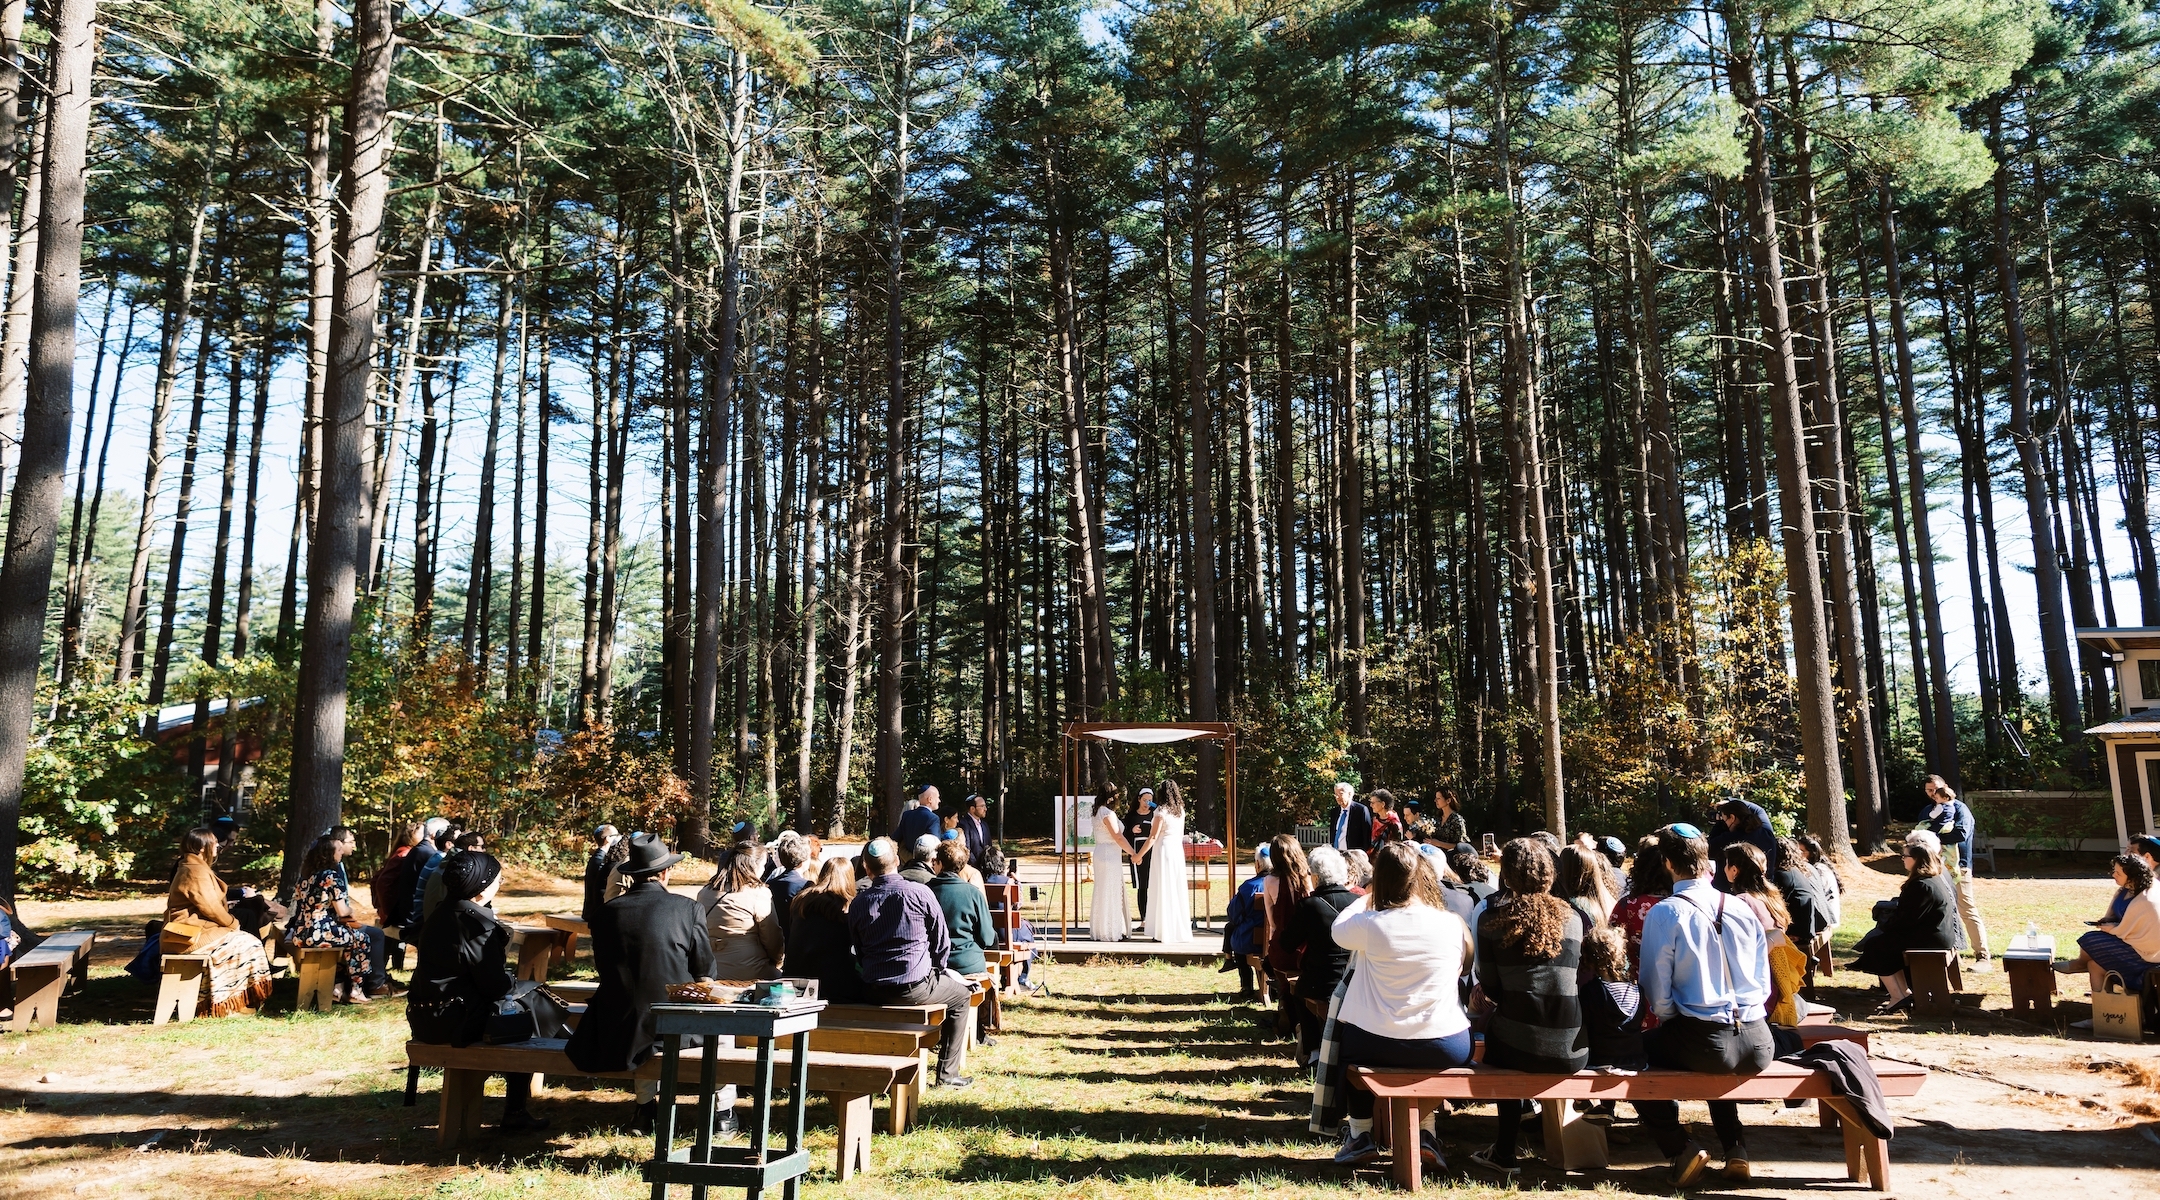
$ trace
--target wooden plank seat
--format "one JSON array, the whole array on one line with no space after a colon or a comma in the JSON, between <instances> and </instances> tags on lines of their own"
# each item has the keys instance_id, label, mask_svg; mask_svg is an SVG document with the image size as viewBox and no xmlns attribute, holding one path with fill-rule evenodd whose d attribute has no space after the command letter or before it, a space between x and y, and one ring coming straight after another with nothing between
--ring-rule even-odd
<instances>
[{"instance_id":1,"label":"wooden plank seat","mask_svg":"<svg viewBox=\"0 0 2160 1200\"><path fill-rule=\"evenodd\" d=\"M1913 1015L1942 1020L1954 1016L1958 1002L1956 993L1963 993L1962 970L1955 950L1908 950L1904 952L1907 979L1913 994Z\"/></svg>"},{"instance_id":2,"label":"wooden plank seat","mask_svg":"<svg viewBox=\"0 0 2160 1200\"><path fill-rule=\"evenodd\" d=\"M536 1039L516 1043L459 1047L409 1041L406 1046L410 1068L432 1067L443 1071L438 1146L448 1149L479 1132L481 1102L487 1075L498 1073L532 1073L537 1094L548 1075L626 1080L659 1080L664 1059L656 1053L631 1071L600 1073L582 1071L566 1057L564 1039ZM809 1091L826 1095L832 1103L839 1129L837 1171L842 1181L868 1167L872 1099L912 1080L919 1068L915 1057L825 1053L812 1049L808 1071ZM756 1082L756 1051L723 1047L717 1049L716 1083L742 1086ZM681 1069L685 1079L694 1082L702 1068L702 1050L685 1049ZM776 1070L783 1064L776 1055Z\"/></svg>"},{"instance_id":3,"label":"wooden plank seat","mask_svg":"<svg viewBox=\"0 0 2160 1200\"><path fill-rule=\"evenodd\" d=\"M1854 1109L1832 1091L1827 1073L1779 1061L1757 1075L1720 1075L1654 1069L1627 1077L1586 1071L1568 1075L1527 1073L1479 1065L1438 1071L1351 1067L1350 1084L1376 1095L1376 1131L1385 1127L1394 1146L1415 1147L1422 1116L1441 1101L1484 1103L1506 1099L1560 1101L1541 1105L1547 1161L1564 1170L1596 1169L1607 1165L1603 1130L1580 1119L1571 1100L1735 1101L1813 1099L1838 1117L1843 1130L1847 1178L1886 1192L1890 1188L1886 1144L1869 1131ZM1928 1076L1925 1068L1878 1062L1876 1072L1884 1096L1916 1096ZM1390 1156L1396 1185L1415 1192L1421 1184L1420 1155L1411 1151Z\"/></svg>"},{"instance_id":4,"label":"wooden plank seat","mask_svg":"<svg viewBox=\"0 0 2160 1200\"><path fill-rule=\"evenodd\" d=\"M87 984L90 957L97 936L92 930L70 930L49 934L34 948L11 960L5 968L14 980L15 1009L5 1028L12 1033L56 1024L60 1001L68 987Z\"/></svg>"},{"instance_id":5,"label":"wooden plank seat","mask_svg":"<svg viewBox=\"0 0 2160 1200\"><path fill-rule=\"evenodd\" d=\"M547 914L542 917L543 924L564 934L560 949L560 959L566 963L574 960L580 938L590 938L589 924L582 918L573 914Z\"/></svg>"},{"instance_id":6,"label":"wooden plank seat","mask_svg":"<svg viewBox=\"0 0 2160 1200\"><path fill-rule=\"evenodd\" d=\"M939 1041L939 1026L930 1024L831 1026L822 1024L808 1036L811 1052L904 1056L916 1060L919 1068L911 1079L893 1086L888 1114L888 1132L896 1136L908 1132L920 1111L922 1092L933 1072L931 1056ZM775 1039L777 1047L792 1048L793 1037ZM738 1047L755 1045L755 1038L738 1038Z\"/></svg>"},{"instance_id":7,"label":"wooden plank seat","mask_svg":"<svg viewBox=\"0 0 2160 1200\"><path fill-rule=\"evenodd\" d=\"M187 1023L195 1019L208 978L208 954L166 954L161 956L161 979L151 1022L153 1026L165 1024L169 1019Z\"/></svg>"}]
</instances>

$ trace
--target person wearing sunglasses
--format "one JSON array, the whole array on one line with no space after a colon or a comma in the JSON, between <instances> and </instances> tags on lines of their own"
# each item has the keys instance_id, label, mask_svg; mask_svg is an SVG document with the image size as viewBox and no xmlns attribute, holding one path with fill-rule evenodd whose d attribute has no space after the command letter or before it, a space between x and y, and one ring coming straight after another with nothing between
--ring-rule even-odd
<instances>
[{"instance_id":1,"label":"person wearing sunglasses","mask_svg":"<svg viewBox=\"0 0 2160 1200\"><path fill-rule=\"evenodd\" d=\"M1907 950L1956 950L1959 936L1958 908L1952 882L1945 872L1942 846L1936 834L1923 829L1908 834L1901 849L1907 878L1896 900L1879 902L1875 908L1876 924L1856 947L1855 968L1880 978L1889 997L1877 1011L1878 1016L1909 1010L1913 995L1905 972L1904 955Z\"/></svg>"}]
</instances>

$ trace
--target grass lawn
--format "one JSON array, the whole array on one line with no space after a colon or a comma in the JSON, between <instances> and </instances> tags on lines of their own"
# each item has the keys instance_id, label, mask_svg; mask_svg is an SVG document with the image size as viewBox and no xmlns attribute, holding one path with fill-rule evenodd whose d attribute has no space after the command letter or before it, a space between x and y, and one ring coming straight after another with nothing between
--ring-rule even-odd
<instances>
[{"instance_id":1,"label":"grass lawn","mask_svg":"<svg viewBox=\"0 0 2160 1200\"><path fill-rule=\"evenodd\" d=\"M101 952L90 988L64 1004L62 1026L0 1041L0 1195L118 1195L220 1200L236 1197L630 1197L648 1194L637 1173L652 1144L620 1127L632 1109L626 1092L550 1089L535 1105L554 1127L517 1138L485 1133L454 1156L434 1149L435 1080L425 1079L419 1108L402 1106L404 1005L399 999L324 1014L292 1014L293 983L284 979L265 1015L149 1028L150 991L117 972L129 949L117 940ZM974 1088L926 1094L922 1125L903 1138L875 1137L871 1172L842 1186L831 1178L831 1115L818 1103L810 1112L813 1171L804 1195L828 1198L1250 1197L1376 1194L1386 1190L1384 1171L1335 1168L1331 1143L1306 1130L1310 1088L1280 1043L1262 1042L1234 996L1236 978L1204 965L1062 963L1043 967L1054 994L1008 1006L1008 1032L969 1059ZM2117 1195L2160 1165L2160 1113L2150 1102L2160 1063L2154 1047L2097 1047L1983 1012L1940 1027L1896 1018L1874 1025L1876 1052L1936 1069L1921 1099L1897 1102L1900 1131L1892 1150L1901 1188L1924 1182L1933 1196L1993 1196L2043 1185L2043 1162L2076 1166ZM1843 1185L1836 1136L1814 1129L1813 1113L1756 1106L1746 1112L1761 1173L1746 1195L1799 1195ZM2108 894L2090 879L1980 880L1998 948L2031 915L2065 943ZM1532 1164L1521 1186L1665 1196L1648 1140L1623 1121L1609 1172L1574 1180ZM1447 1118L1442 1136L1459 1164L1490 1135L1489 1109ZM122 927L127 919L83 904L34 906L27 915L45 929L86 921ZM1868 899L1895 891L1896 877L1873 873L1850 884L1846 938L1865 922ZM1868 1012L1872 982L1841 972L1823 994L1843 1012ZM560 907L558 896L540 890L504 901L511 912ZM1473 1200L1500 1190L1457 1173L1444 1179ZM1967 976L1999 1011L2002 976ZM2064 1000L2083 1000L2083 984L2068 980Z\"/></svg>"}]
</instances>

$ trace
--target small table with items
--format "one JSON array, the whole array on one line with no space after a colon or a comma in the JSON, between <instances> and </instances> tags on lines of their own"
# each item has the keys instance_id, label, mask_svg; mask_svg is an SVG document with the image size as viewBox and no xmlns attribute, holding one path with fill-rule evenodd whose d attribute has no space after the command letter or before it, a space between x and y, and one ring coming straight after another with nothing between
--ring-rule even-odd
<instances>
[{"instance_id":1,"label":"small table with items","mask_svg":"<svg viewBox=\"0 0 2160 1200\"><path fill-rule=\"evenodd\" d=\"M2001 956L2011 991L2010 1011L2014 1016L2029 1020L2046 1020L2051 1014L2056 987L2056 975L2052 968L2055 947L2053 936L2028 932L2013 938Z\"/></svg>"},{"instance_id":2,"label":"small table with items","mask_svg":"<svg viewBox=\"0 0 2160 1200\"><path fill-rule=\"evenodd\" d=\"M661 1004L652 1009L663 1048L654 1155L643 1170L654 1200L665 1200L670 1184L690 1184L694 1200L704 1200L710 1187L744 1187L750 1200L756 1200L768 1188L779 1183L787 1200L795 1200L810 1159L804 1144L810 1037L795 1036L787 1068L788 1110L784 1145L774 1148L772 1110L775 1040L815 1030L824 1001L789 998L779 1003ZM740 1036L756 1040L756 1054L748 1148L715 1147L717 1052ZM703 1046L690 1048L698 1056L697 1113L690 1149L676 1150L676 1099L680 1088L685 1037L703 1038Z\"/></svg>"}]
</instances>

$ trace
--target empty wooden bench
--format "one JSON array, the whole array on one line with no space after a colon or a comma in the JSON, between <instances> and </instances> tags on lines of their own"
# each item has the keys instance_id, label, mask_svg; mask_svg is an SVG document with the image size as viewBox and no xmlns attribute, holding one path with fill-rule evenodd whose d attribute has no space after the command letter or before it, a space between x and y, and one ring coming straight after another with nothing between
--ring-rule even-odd
<instances>
[{"instance_id":1,"label":"empty wooden bench","mask_svg":"<svg viewBox=\"0 0 2160 1200\"><path fill-rule=\"evenodd\" d=\"M87 984L90 957L96 938L94 930L71 930L49 934L34 948L11 960L4 969L13 977L15 1002L14 1011L6 1026L7 1031L20 1032L56 1024L60 1000L69 986Z\"/></svg>"},{"instance_id":2,"label":"empty wooden bench","mask_svg":"<svg viewBox=\"0 0 2160 1200\"><path fill-rule=\"evenodd\" d=\"M632 1071L597 1073L580 1070L564 1053L565 1039L535 1039L516 1043L460 1047L416 1042L407 1042L409 1068L434 1067L443 1071L438 1145L446 1149L479 1132L481 1103L488 1074L529 1073L534 1076L536 1094L548 1075L626 1080L659 1080L664 1059L655 1054ZM809 1090L830 1098L839 1130L836 1171L843 1181L868 1168L872 1099L912 1080L919 1066L913 1057L824 1053L812 1050L808 1071ZM722 1047L717 1050L716 1083L743 1086L756 1082L756 1052ZM683 1070L701 1069L702 1050L685 1050Z\"/></svg>"},{"instance_id":3,"label":"empty wooden bench","mask_svg":"<svg viewBox=\"0 0 2160 1200\"><path fill-rule=\"evenodd\" d=\"M908 1132L920 1110L921 1093L932 1070L930 1056L939 1041L939 1026L932 1024L866 1024L858 1026L831 1026L822 1024L808 1036L812 1052L904 1056L917 1060L918 1070L910 1080L895 1085L890 1094L888 1132L896 1136ZM791 1049L793 1037L775 1039L777 1049ZM738 1047L754 1046L755 1038L738 1038Z\"/></svg>"},{"instance_id":4,"label":"empty wooden bench","mask_svg":"<svg viewBox=\"0 0 2160 1200\"><path fill-rule=\"evenodd\" d=\"M1964 990L1959 956L1955 950L1908 950L1903 953L1907 978L1913 994L1913 1015L1936 1019L1946 1019L1955 1016L1959 996Z\"/></svg>"},{"instance_id":5,"label":"empty wooden bench","mask_svg":"<svg viewBox=\"0 0 2160 1200\"><path fill-rule=\"evenodd\" d=\"M1602 1075L1587 1071L1568 1075L1527 1073L1479 1065L1438 1071L1350 1068L1350 1084L1376 1096L1376 1128L1387 1128L1394 1147L1416 1147L1422 1116L1440 1101L1483 1103L1505 1100L1559 1101L1542 1105L1546 1160L1566 1171L1605 1167L1604 1131L1580 1119L1571 1100L1676 1101L1815 1099L1840 1121L1844 1138L1847 1179L1889 1191L1887 1144L1872 1134L1849 1103L1833 1093L1827 1073L1777 1061L1756 1075L1718 1075L1654 1069L1631 1076ZM1876 1071L1884 1096L1916 1096L1928 1076L1925 1068L1877 1062ZM1421 1184L1420 1155L1413 1150L1390 1155L1396 1184L1415 1191Z\"/></svg>"}]
</instances>

